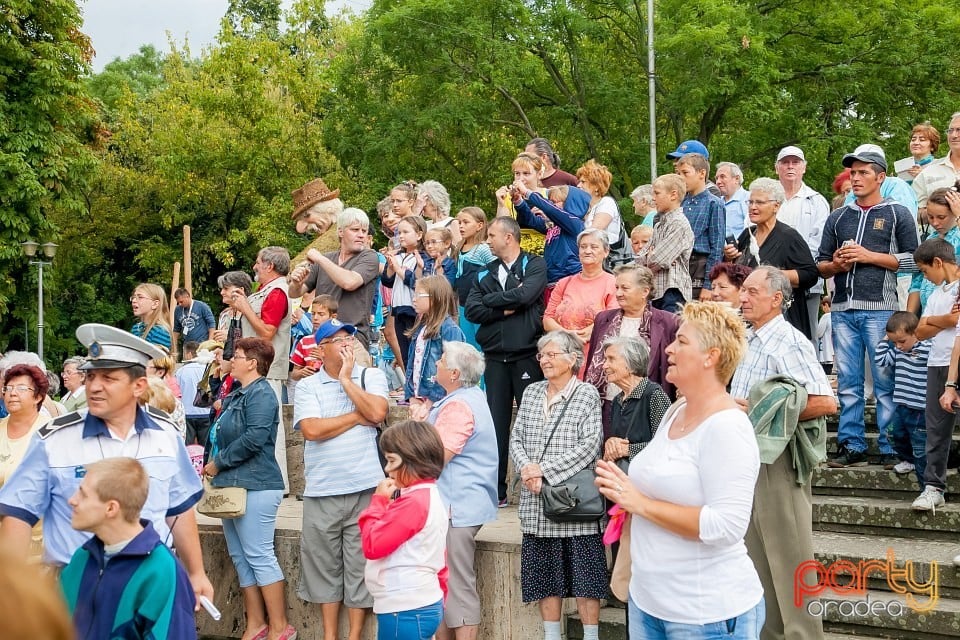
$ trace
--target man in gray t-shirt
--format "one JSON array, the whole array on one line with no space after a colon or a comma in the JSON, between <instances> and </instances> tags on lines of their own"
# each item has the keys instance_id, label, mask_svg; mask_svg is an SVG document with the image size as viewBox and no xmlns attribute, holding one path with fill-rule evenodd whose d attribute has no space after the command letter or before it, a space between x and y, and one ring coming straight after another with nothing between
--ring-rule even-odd
<instances>
[{"instance_id":1,"label":"man in gray t-shirt","mask_svg":"<svg viewBox=\"0 0 960 640\"><path fill-rule=\"evenodd\" d=\"M366 247L369 219L361 209L348 208L338 215L337 224L340 250L324 254L312 248L307 254L310 265L299 265L290 276L289 292L292 299L313 291L317 294L328 294L338 301L337 318L342 322L356 327L358 337L364 348L369 346L369 324L373 301L379 276L379 264L376 252Z\"/></svg>"}]
</instances>

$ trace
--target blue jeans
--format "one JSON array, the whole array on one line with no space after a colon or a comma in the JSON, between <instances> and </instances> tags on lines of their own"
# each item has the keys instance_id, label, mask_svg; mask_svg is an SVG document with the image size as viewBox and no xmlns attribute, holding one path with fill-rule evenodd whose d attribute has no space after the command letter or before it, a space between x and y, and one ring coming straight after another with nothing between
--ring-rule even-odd
<instances>
[{"instance_id":1,"label":"blue jeans","mask_svg":"<svg viewBox=\"0 0 960 640\"><path fill-rule=\"evenodd\" d=\"M284 577L274 551L274 535L277 512L283 496L283 490L247 491L246 511L243 516L233 519L222 519L222 525L228 551L237 571L239 586L243 588L255 585L264 586L282 581Z\"/></svg>"},{"instance_id":2,"label":"blue jeans","mask_svg":"<svg viewBox=\"0 0 960 640\"><path fill-rule=\"evenodd\" d=\"M700 625L668 622L643 612L630 597L628 605L629 640L758 640L765 618L765 607L763 597L756 606L739 616L726 620Z\"/></svg>"},{"instance_id":3,"label":"blue jeans","mask_svg":"<svg viewBox=\"0 0 960 640\"><path fill-rule=\"evenodd\" d=\"M443 601L441 600L433 604L412 610L390 613L377 614L378 629L377 636L378 640L430 640L438 629L443 615Z\"/></svg>"},{"instance_id":4,"label":"blue jeans","mask_svg":"<svg viewBox=\"0 0 960 640\"><path fill-rule=\"evenodd\" d=\"M864 452L867 447L865 436L864 411L864 365L865 353L869 360L874 382L874 393L877 403L878 442L881 454L894 454L893 449L887 439L887 429L894 419L895 406L893 402L893 367L876 367L874 358L876 346L885 335L885 325L893 311L848 310L832 313L832 333L835 352L834 371L837 375L840 410L838 437L839 444L852 452Z\"/></svg>"},{"instance_id":5,"label":"blue jeans","mask_svg":"<svg viewBox=\"0 0 960 640\"><path fill-rule=\"evenodd\" d=\"M926 464L926 418L924 409L914 409L901 405L896 405L896 419L888 435L899 458L915 465L915 471L920 487L925 486L923 477Z\"/></svg>"}]
</instances>

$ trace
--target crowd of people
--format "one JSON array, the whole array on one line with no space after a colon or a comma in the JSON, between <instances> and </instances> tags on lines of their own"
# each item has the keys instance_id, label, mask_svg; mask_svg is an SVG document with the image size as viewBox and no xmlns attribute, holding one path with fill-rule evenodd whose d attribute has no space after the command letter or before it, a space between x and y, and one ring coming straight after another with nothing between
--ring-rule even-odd
<instances>
[{"instance_id":1,"label":"crowd of people","mask_svg":"<svg viewBox=\"0 0 960 640\"><path fill-rule=\"evenodd\" d=\"M298 634L287 618L286 583L272 543L278 510L290 487L285 441L291 428L304 438L299 599L320 605L324 640L336 640L341 609L346 609L350 640L360 640L369 608L377 615L378 638L476 639L482 616L474 565L477 532L511 502L519 504L522 600L538 604L545 640L560 640L562 598L576 598L586 640L598 640L600 602L611 595L610 569L625 580L629 637L822 638L820 620L793 605L794 569L813 557L811 474L821 462L837 468L868 464L863 404L876 398L880 464L896 474L915 474L919 493L912 508L931 512L943 505L958 386L960 113L946 130L950 153L936 160L941 134L927 123L913 128L909 156L890 169L882 148L866 143L844 156L833 205L805 183L806 157L798 146L783 147L775 161L776 178L759 177L746 186L736 163L717 163L712 182L709 150L689 139L668 155L675 169L630 194L642 223L629 231L610 191L612 173L594 159L568 174L547 139L533 139L511 164L513 181L494 192L495 216L471 205L453 213L448 191L437 181L399 183L376 207L385 246L376 249L371 218L317 178L293 192L292 222L299 233L322 235L334 227L339 247L325 254L311 248L297 265L284 247L262 247L249 273L231 270L218 276L222 312L178 288L172 314L163 287L143 282L131 294L132 331L83 324L76 332L88 355L62 363L63 395L55 402L59 380L32 354L8 353L1 362L4 416L0 425L0 545L39 559L58 572L80 637L98 639L124 624L146 637L192 637L192 610L215 596L204 571L194 509L206 491L243 494L245 505L222 522L243 597L244 640L292 640ZM170 586L165 602L131 601L137 579ZM839 409L839 452L827 461L825 418ZM409 421L385 427L390 402L409 405ZM87 585L107 568L111 600ZM284 424L282 404L293 404L293 424ZM170 545L179 557L150 551Z\"/></svg>"}]
</instances>

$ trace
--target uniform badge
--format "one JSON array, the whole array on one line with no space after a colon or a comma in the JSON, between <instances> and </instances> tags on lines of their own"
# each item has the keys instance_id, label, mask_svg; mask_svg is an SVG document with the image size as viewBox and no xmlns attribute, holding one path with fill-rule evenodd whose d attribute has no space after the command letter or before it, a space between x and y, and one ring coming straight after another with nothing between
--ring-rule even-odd
<instances>
[{"instance_id":1,"label":"uniform badge","mask_svg":"<svg viewBox=\"0 0 960 640\"><path fill-rule=\"evenodd\" d=\"M881 218L879 218L874 221L873 228L874 230L878 230L882 231L884 228L885 219Z\"/></svg>"},{"instance_id":2,"label":"uniform badge","mask_svg":"<svg viewBox=\"0 0 960 640\"><path fill-rule=\"evenodd\" d=\"M89 345L88 352L90 358L99 358L102 352L101 346L98 342L94 341Z\"/></svg>"},{"instance_id":3,"label":"uniform badge","mask_svg":"<svg viewBox=\"0 0 960 640\"><path fill-rule=\"evenodd\" d=\"M75 467L75 478L80 479L84 478L86 474L86 470L84 466L80 465Z\"/></svg>"}]
</instances>

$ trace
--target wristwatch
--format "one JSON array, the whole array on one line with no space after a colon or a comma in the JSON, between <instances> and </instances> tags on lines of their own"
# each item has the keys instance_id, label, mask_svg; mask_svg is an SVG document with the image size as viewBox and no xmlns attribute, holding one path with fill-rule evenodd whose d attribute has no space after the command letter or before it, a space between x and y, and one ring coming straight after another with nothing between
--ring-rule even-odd
<instances>
[{"instance_id":1,"label":"wristwatch","mask_svg":"<svg viewBox=\"0 0 960 640\"><path fill-rule=\"evenodd\" d=\"M958 389L958 383L955 381L951 382L946 382L944 386L946 387L944 388L949 388Z\"/></svg>"}]
</instances>

